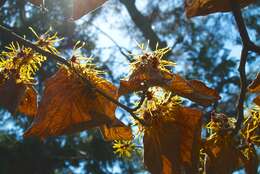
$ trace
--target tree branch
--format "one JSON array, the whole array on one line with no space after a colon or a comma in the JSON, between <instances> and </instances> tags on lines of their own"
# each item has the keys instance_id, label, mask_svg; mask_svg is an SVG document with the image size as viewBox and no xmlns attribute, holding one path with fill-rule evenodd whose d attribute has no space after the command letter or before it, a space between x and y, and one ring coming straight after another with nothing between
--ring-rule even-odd
<instances>
[{"instance_id":1,"label":"tree branch","mask_svg":"<svg viewBox=\"0 0 260 174\"><path fill-rule=\"evenodd\" d=\"M230 0L230 4L232 11L234 17L236 22L241 39L243 44L243 48L241 54L240 62L238 70L240 75L240 93L237 105L237 118L236 127L234 133L236 133L240 130L244 117L244 102L246 97L247 83L247 79L246 75L245 66L247 61L248 53L251 49L251 45L253 44L254 45L251 41L248 34L244 21L242 16L240 7L236 0Z\"/></svg>"},{"instance_id":2,"label":"tree branch","mask_svg":"<svg viewBox=\"0 0 260 174\"><path fill-rule=\"evenodd\" d=\"M240 81L240 95L238 100L237 109L237 120L235 132L237 132L241 127L242 121L243 123L244 113L244 103L246 95L247 85L247 79L246 75L245 68L246 63L248 54L248 49L245 47L244 47L241 53L240 63L239 67Z\"/></svg>"},{"instance_id":3,"label":"tree branch","mask_svg":"<svg viewBox=\"0 0 260 174\"><path fill-rule=\"evenodd\" d=\"M37 52L45 56L49 59L52 60L52 59L55 60L60 63L65 65L72 70L85 82L87 86L91 87L93 90L106 98L129 113L131 116L142 124L145 125L145 121L135 115L131 108L128 107L112 97L103 91L99 89L94 87L89 81L75 71L75 69L72 65L72 64L68 62L65 58L59 56L46 51L40 48L36 45L18 35L5 27L0 25L0 38L1 38L5 35L9 36L9 38L16 41L21 43L23 45L31 48Z\"/></svg>"},{"instance_id":4,"label":"tree branch","mask_svg":"<svg viewBox=\"0 0 260 174\"><path fill-rule=\"evenodd\" d=\"M244 47L247 47L248 50L260 54L260 46L255 45L250 39L248 32L245 25L244 21L239 4L238 3L236 0L230 0L230 6L232 10L232 12L236 22L240 36Z\"/></svg>"}]
</instances>

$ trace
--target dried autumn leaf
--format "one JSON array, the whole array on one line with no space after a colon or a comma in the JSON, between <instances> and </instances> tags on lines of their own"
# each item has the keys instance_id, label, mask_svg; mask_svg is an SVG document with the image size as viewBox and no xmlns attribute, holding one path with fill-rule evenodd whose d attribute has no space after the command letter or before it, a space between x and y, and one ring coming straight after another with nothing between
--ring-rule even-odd
<instances>
[{"instance_id":1,"label":"dried autumn leaf","mask_svg":"<svg viewBox=\"0 0 260 174\"><path fill-rule=\"evenodd\" d=\"M108 0L73 0L73 19L76 20L80 18L86 14L92 11L93 11L99 7Z\"/></svg>"},{"instance_id":2,"label":"dried autumn leaf","mask_svg":"<svg viewBox=\"0 0 260 174\"><path fill-rule=\"evenodd\" d=\"M150 110L145 112L143 117L149 125L144 128L144 137L143 141L144 145L144 160L145 164L150 172L154 174L180 173L181 166L186 167L190 169L195 171L198 163L199 152L200 146L200 134L201 124L200 122L202 114L200 111L175 105L173 101L166 103L160 103L159 107L157 105L155 110ZM146 108L150 108L147 105Z\"/></svg>"},{"instance_id":3,"label":"dried autumn leaf","mask_svg":"<svg viewBox=\"0 0 260 174\"><path fill-rule=\"evenodd\" d=\"M0 86L0 95L1 97L0 102L0 106L1 106L7 109L10 113L14 115L18 112L24 114L28 116L33 116L36 114L37 108L37 93L35 89L30 85L27 85L20 83L17 84L15 79L13 78L9 78L1 85Z\"/></svg>"},{"instance_id":4,"label":"dried autumn leaf","mask_svg":"<svg viewBox=\"0 0 260 174\"><path fill-rule=\"evenodd\" d=\"M39 6L42 5L44 0L30 0L28 1L35 5Z\"/></svg>"},{"instance_id":5,"label":"dried autumn leaf","mask_svg":"<svg viewBox=\"0 0 260 174\"><path fill-rule=\"evenodd\" d=\"M225 0L185 0L185 9L187 17L202 16L217 12L227 12L231 11L230 2L231 1ZM256 2L256 0L238 0L237 2L240 6L242 8L247 6L252 3Z\"/></svg>"},{"instance_id":6,"label":"dried autumn leaf","mask_svg":"<svg viewBox=\"0 0 260 174\"><path fill-rule=\"evenodd\" d=\"M220 99L220 97L217 91L213 89L207 87L203 82L196 80L192 80L188 81L181 78L179 75L175 74L174 73L171 83L171 85L169 85L168 89L170 89L176 94L183 97L190 99L190 100L202 105L206 106L211 104L212 103L213 103Z\"/></svg>"},{"instance_id":7,"label":"dried autumn leaf","mask_svg":"<svg viewBox=\"0 0 260 174\"><path fill-rule=\"evenodd\" d=\"M15 79L13 78L8 78L0 87L0 94L1 98L0 99L0 106L1 106L7 109L11 114L15 114L17 111L17 109L25 93L26 86L20 83L21 84L17 84Z\"/></svg>"},{"instance_id":8,"label":"dried autumn leaf","mask_svg":"<svg viewBox=\"0 0 260 174\"><path fill-rule=\"evenodd\" d=\"M210 123L208 123L206 127L210 130L211 135L207 138L204 144L204 149L206 154L205 164L204 168L206 174L229 174L241 167L242 163L240 156L240 152L237 147L237 142L232 134L229 130L235 128L235 119L228 117L222 113L217 113L213 112L212 117Z\"/></svg>"},{"instance_id":9,"label":"dried autumn leaf","mask_svg":"<svg viewBox=\"0 0 260 174\"><path fill-rule=\"evenodd\" d=\"M171 73L165 66L173 66L173 62L162 60L162 55L163 50L156 50L160 53L155 52L136 57L136 60L132 64L132 72L127 80L121 80L119 90L119 96L136 91L146 90L147 88L155 86L159 86L167 89L178 95L189 99L202 105L208 105L220 99L220 97L217 91L209 88L206 85L199 81L195 80L188 81L184 79L180 76L176 74Z\"/></svg>"},{"instance_id":10,"label":"dried autumn leaf","mask_svg":"<svg viewBox=\"0 0 260 174\"><path fill-rule=\"evenodd\" d=\"M256 105L260 106L260 96L257 96L253 101Z\"/></svg>"},{"instance_id":11,"label":"dried autumn leaf","mask_svg":"<svg viewBox=\"0 0 260 174\"><path fill-rule=\"evenodd\" d=\"M113 124L107 125L102 125L100 128L101 131L104 139L107 141L118 140L131 140L133 137L132 133L131 128L127 126L119 120L116 119Z\"/></svg>"},{"instance_id":12,"label":"dried autumn leaf","mask_svg":"<svg viewBox=\"0 0 260 174\"><path fill-rule=\"evenodd\" d=\"M241 161L239 157L240 153L238 149L234 146L233 142L221 142L217 143L212 140L207 140L205 144L206 152L208 154L205 161L205 174L220 174L218 173L225 174L229 174L233 172L238 169L242 165ZM227 140L232 140L231 136L226 138Z\"/></svg>"},{"instance_id":13,"label":"dried autumn leaf","mask_svg":"<svg viewBox=\"0 0 260 174\"><path fill-rule=\"evenodd\" d=\"M165 174L170 173L175 174L180 173L180 149L179 145L181 137L180 130L180 128L176 123L168 121L162 121L158 126L156 130L156 128L152 128L149 132L145 132L143 139L144 149L144 163L148 169L151 174Z\"/></svg>"},{"instance_id":14,"label":"dried autumn leaf","mask_svg":"<svg viewBox=\"0 0 260 174\"><path fill-rule=\"evenodd\" d=\"M25 90L25 93L20 103L18 108L19 112L24 114L28 116L32 116L34 117L36 115L37 111L37 91L32 87L34 86L27 86Z\"/></svg>"},{"instance_id":15,"label":"dried autumn leaf","mask_svg":"<svg viewBox=\"0 0 260 174\"><path fill-rule=\"evenodd\" d=\"M163 49L159 49L152 53L148 53L140 56L135 56L135 60L132 64L131 62L132 71L128 79L126 80L121 80L120 83L119 92L119 96L122 95L132 92L137 91L144 90L152 86L160 86L171 80L172 76L171 72L167 69L166 70L165 66L172 66L175 64L174 63L167 61L162 60L162 56L167 52L169 51L168 47Z\"/></svg>"},{"instance_id":16,"label":"dried autumn leaf","mask_svg":"<svg viewBox=\"0 0 260 174\"><path fill-rule=\"evenodd\" d=\"M187 164L188 166L197 167L197 165L199 161L198 156L199 158L199 154L201 139L201 120L202 114L199 110L183 107L181 107L180 109L181 115L182 116L177 118L179 118L178 122L184 126L182 126L181 139L181 144L180 149L181 157L181 161L183 164Z\"/></svg>"},{"instance_id":17,"label":"dried autumn leaf","mask_svg":"<svg viewBox=\"0 0 260 174\"><path fill-rule=\"evenodd\" d=\"M47 80L45 84L45 88L42 101L40 103L37 115L31 127L25 132L25 137L32 136L38 136L42 138L50 136L56 136L64 134L76 132L99 126L105 124L111 123L115 119L114 114L116 106L112 103L102 96L87 88L81 79L73 73L69 71L66 67L61 67L57 73ZM116 87L110 83L98 77L92 77L97 79L91 79L93 80L97 80L96 87L102 90L115 98L116 98Z\"/></svg>"},{"instance_id":18,"label":"dried autumn leaf","mask_svg":"<svg viewBox=\"0 0 260 174\"><path fill-rule=\"evenodd\" d=\"M258 170L258 164L259 162L256 150L255 150L254 146L250 146L252 147L247 148L247 155L244 159L243 161L245 168L246 174L256 174Z\"/></svg>"}]
</instances>

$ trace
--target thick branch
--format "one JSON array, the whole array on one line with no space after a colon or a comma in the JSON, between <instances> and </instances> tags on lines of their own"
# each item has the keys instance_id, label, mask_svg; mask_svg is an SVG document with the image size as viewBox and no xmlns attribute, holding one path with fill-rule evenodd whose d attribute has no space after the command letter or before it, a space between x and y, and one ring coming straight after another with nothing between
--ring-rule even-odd
<instances>
[{"instance_id":1,"label":"thick branch","mask_svg":"<svg viewBox=\"0 0 260 174\"><path fill-rule=\"evenodd\" d=\"M232 11L234 17L236 22L241 39L244 47L247 47L248 50L251 51L255 52L259 54L260 54L260 46L255 45L250 39L248 32L246 28L246 26L244 22L240 7L237 1L235 0L230 0L230 4Z\"/></svg>"},{"instance_id":2,"label":"thick branch","mask_svg":"<svg viewBox=\"0 0 260 174\"><path fill-rule=\"evenodd\" d=\"M235 131L234 133L237 133L241 127L242 121L243 123L244 113L244 103L246 96L247 80L245 68L246 62L247 62L248 52L251 51L255 52L259 54L260 52L260 47L255 45L250 39L244 22L239 4L236 0L230 0L230 6L237 25L238 29L243 45L243 47L241 55L239 68L240 80L240 93L237 106L237 121Z\"/></svg>"},{"instance_id":3,"label":"thick branch","mask_svg":"<svg viewBox=\"0 0 260 174\"><path fill-rule=\"evenodd\" d=\"M233 15L237 24L237 25L239 32L241 38L244 45L244 46L248 46L247 45L250 41L250 39L244 22L241 12L239 5L236 1L237 0L230 0L230 2L232 10Z\"/></svg>"},{"instance_id":4,"label":"thick branch","mask_svg":"<svg viewBox=\"0 0 260 174\"><path fill-rule=\"evenodd\" d=\"M9 38L18 42L27 47L29 47L33 49L37 52L45 56L51 60L51 59L55 60L60 63L65 65L75 72L83 79L87 86L89 86L95 91L109 100L129 113L130 113L133 118L137 120L142 124L145 125L145 124L144 120L143 120L138 117L133 113L132 109L121 103L103 91L99 89L94 87L89 81L75 71L75 69L66 59L56 55L50 53L40 48L36 45L18 35L5 27L0 25L0 37L1 39L4 35L9 36Z\"/></svg>"}]
</instances>

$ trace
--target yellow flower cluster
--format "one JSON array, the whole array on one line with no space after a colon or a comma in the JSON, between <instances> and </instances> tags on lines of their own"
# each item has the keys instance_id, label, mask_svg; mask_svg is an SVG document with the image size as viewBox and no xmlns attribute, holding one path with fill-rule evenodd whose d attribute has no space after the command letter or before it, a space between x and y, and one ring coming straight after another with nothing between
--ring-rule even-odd
<instances>
[{"instance_id":1,"label":"yellow flower cluster","mask_svg":"<svg viewBox=\"0 0 260 174\"><path fill-rule=\"evenodd\" d=\"M30 48L26 48L22 46L21 46L17 43L12 43L8 46L6 47L8 51L4 51L1 53L0 64L0 72L4 77L5 80L11 78L11 77L15 78L17 83L21 83L28 84L33 83L34 76L37 71L42 64L42 62L46 60L47 59L43 56L35 52Z\"/></svg>"},{"instance_id":2,"label":"yellow flower cluster","mask_svg":"<svg viewBox=\"0 0 260 174\"><path fill-rule=\"evenodd\" d=\"M170 120L174 121L176 116L177 116L178 109L181 105L182 101L180 97L172 94L171 92L167 91L160 87L153 87L149 89L150 97L151 98L146 98L141 108L136 111L136 114L140 116L140 118L144 119L149 125L159 125L159 121L160 123L162 119L165 120L163 121ZM149 131L150 126L146 126L139 124L141 123L136 122L139 128L139 132Z\"/></svg>"},{"instance_id":3,"label":"yellow flower cluster","mask_svg":"<svg viewBox=\"0 0 260 174\"><path fill-rule=\"evenodd\" d=\"M171 50L168 47L159 49L158 48L157 46L156 49L157 50L150 52L144 49L144 44L140 45L139 46L143 52L141 55L133 55L135 61L130 64L132 71L133 71L141 66L151 65L155 69L157 69L166 74L168 73L170 74L169 68L168 70L167 67L171 67L176 65L176 63L167 60L163 60L163 57Z\"/></svg>"},{"instance_id":4,"label":"yellow flower cluster","mask_svg":"<svg viewBox=\"0 0 260 174\"><path fill-rule=\"evenodd\" d=\"M214 113L214 115L211 119L211 120L205 127L208 131L210 135L207 139L207 141L212 141L216 144L228 144L233 140L230 138L230 134L227 134L224 132L229 132L227 131L235 128L236 119L233 117L228 117L225 115L221 113ZM224 133L226 134L222 134L223 133Z\"/></svg>"},{"instance_id":5,"label":"yellow flower cluster","mask_svg":"<svg viewBox=\"0 0 260 174\"><path fill-rule=\"evenodd\" d=\"M52 35L50 33L51 30L50 29L46 32L43 34L39 36L34 30L33 28L29 27L29 28L33 33L36 37L37 40L35 44L46 51L47 51L53 54L57 54L60 52L55 48L55 44L62 40L63 40L63 38L59 38L57 32Z\"/></svg>"},{"instance_id":6,"label":"yellow flower cluster","mask_svg":"<svg viewBox=\"0 0 260 174\"><path fill-rule=\"evenodd\" d=\"M115 142L114 140L113 148L115 153L119 155L121 157L131 157L132 152L134 151L136 147L135 146L131 141L122 141L116 140Z\"/></svg>"},{"instance_id":7,"label":"yellow flower cluster","mask_svg":"<svg viewBox=\"0 0 260 174\"><path fill-rule=\"evenodd\" d=\"M235 128L236 119L233 117L227 117L226 115L222 114L216 114L214 118L210 119L212 120L204 127L208 129L210 134L216 133L224 129L233 128Z\"/></svg>"},{"instance_id":8,"label":"yellow flower cluster","mask_svg":"<svg viewBox=\"0 0 260 174\"><path fill-rule=\"evenodd\" d=\"M248 116L245 120L243 124L244 125L241 131L241 134L247 142L248 143L260 146L260 112L260 108L259 106L255 106L255 107L251 109Z\"/></svg>"},{"instance_id":9,"label":"yellow flower cluster","mask_svg":"<svg viewBox=\"0 0 260 174\"><path fill-rule=\"evenodd\" d=\"M15 43L13 42L6 47L7 50L2 52L0 55L0 67L1 83L10 78L14 78L17 84L18 83L29 84L34 83L34 78L35 74L39 69L42 65L42 64L46 59L46 57L45 57L40 54L36 52L31 48L23 47L25 46L20 46L18 42ZM55 35L50 35L48 30L44 35L40 36L38 36L36 32L31 28L30 28L34 34L37 38L37 41L34 43L37 45L41 48L51 53L55 54L59 53L58 52L55 47L54 47L57 42L61 40L57 37L57 33L53 34Z\"/></svg>"},{"instance_id":10,"label":"yellow flower cluster","mask_svg":"<svg viewBox=\"0 0 260 174\"><path fill-rule=\"evenodd\" d=\"M91 57L85 57L80 53L80 49L85 45L85 43L81 43L79 40L75 45L73 49L73 55L71 59L70 60L71 64L74 69L74 72L79 74L80 75L81 75L89 81L91 81L95 86L101 83L106 81L104 79L99 77L102 74L104 74L104 71L98 70L95 63L93 63L93 58Z\"/></svg>"}]
</instances>

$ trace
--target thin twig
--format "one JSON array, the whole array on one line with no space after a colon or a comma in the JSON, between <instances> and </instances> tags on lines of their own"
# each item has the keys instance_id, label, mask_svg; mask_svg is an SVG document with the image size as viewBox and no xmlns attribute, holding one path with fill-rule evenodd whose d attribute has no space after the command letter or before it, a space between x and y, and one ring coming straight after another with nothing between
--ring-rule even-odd
<instances>
[{"instance_id":1,"label":"thin twig","mask_svg":"<svg viewBox=\"0 0 260 174\"><path fill-rule=\"evenodd\" d=\"M18 35L12 31L3 26L0 25L0 38L4 36L5 35L9 36L12 39L23 44L24 46L29 47L33 49L37 52L45 56L49 59L52 60L52 59L64 65L65 65L72 70L75 71L72 65L64 58L46 51L40 48L36 45ZM145 121L135 115L132 109L121 103L116 99L109 95L108 94L92 85L91 82L86 79L82 76L81 75L79 76L83 79L87 86L89 86L95 91L109 100L129 113L131 116L142 124L145 125Z\"/></svg>"}]
</instances>

